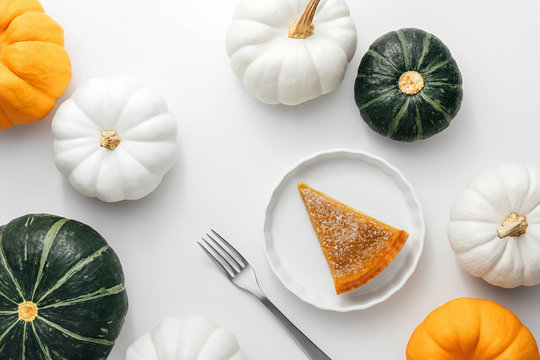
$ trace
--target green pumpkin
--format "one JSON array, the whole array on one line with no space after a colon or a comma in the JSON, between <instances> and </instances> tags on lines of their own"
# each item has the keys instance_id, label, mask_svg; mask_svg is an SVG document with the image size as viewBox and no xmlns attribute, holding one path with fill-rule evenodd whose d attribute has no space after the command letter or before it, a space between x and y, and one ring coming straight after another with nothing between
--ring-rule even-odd
<instances>
[{"instance_id":1,"label":"green pumpkin","mask_svg":"<svg viewBox=\"0 0 540 360\"><path fill-rule=\"evenodd\" d=\"M36 214L17 218L0 228L0 358L4 360L79 360L106 359L121 329L128 307L123 272L118 257L99 234L87 225L60 217L42 214Z\"/></svg>"},{"instance_id":2,"label":"green pumpkin","mask_svg":"<svg viewBox=\"0 0 540 360\"><path fill-rule=\"evenodd\" d=\"M438 133L446 128L459 111L463 95L461 74L455 61L452 57L449 50L438 38L422 30L409 28L387 33L375 41L361 60L354 89L355 101L365 122L374 130L383 135L399 141L412 141L427 138Z\"/></svg>"}]
</instances>

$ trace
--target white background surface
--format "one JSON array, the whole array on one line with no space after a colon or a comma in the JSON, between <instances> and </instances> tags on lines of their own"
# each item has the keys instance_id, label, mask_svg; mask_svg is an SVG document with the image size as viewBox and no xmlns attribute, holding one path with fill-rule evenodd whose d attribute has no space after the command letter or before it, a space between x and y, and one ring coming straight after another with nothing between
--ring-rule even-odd
<instances>
[{"instance_id":1,"label":"white background surface","mask_svg":"<svg viewBox=\"0 0 540 360\"><path fill-rule=\"evenodd\" d=\"M370 359L383 360L403 359L407 341L414 328L434 308L455 297L470 296L494 300L514 311L540 340L539 287L506 290L493 287L461 271L448 244L446 230L450 206L470 177L479 171L508 161L540 167L538 98L540 51L539 28L540 3L536 1L348 1L358 32L358 49L337 91L297 107L268 106L249 96L231 71L223 40L236 2L231 0L188 1L168 0L98 0L86 1L42 0L46 11L65 28L66 44L73 65L73 80L60 102L70 96L76 87L89 78L131 75L163 94L179 126L179 159L156 192L139 201L108 204L78 195L56 169L52 159L51 116L33 125L0 131L1 196L0 223L5 223L18 216L35 211L68 216L91 225L106 238L122 260L130 303L127 319L110 359L121 360L128 345L167 316L205 315L234 332L248 357L255 360L304 359L303 354L265 308L254 298L231 285L194 243L210 226L218 230L243 251L256 270L264 292L334 360ZM285 172L299 160L311 153L337 147L364 150L383 157L400 169L413 185L424 208L427 231L424 251L417 269L405 286L387 301L368 310L345 313L323 311L304 303L286 290L272 274L262 249L264 210L273 188ZM419 27L434 34L447 44L459 65L464 79L464 98L460 112L446 131L425 141L410 144L393 142L372 132L361 119L353 99L353 85L359 61L371 43L382 34L403 27Z\"/></svg>"}]
</instances>

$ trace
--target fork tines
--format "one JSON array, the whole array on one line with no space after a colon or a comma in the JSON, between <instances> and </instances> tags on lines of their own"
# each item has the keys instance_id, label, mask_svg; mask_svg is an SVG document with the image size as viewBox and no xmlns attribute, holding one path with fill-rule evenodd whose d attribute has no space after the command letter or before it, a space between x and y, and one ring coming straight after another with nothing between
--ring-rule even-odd
<instances>
[{"instance_id":1,"label":"fork tines","mask_svg":"<svg viewBox=\"0 0 540 360\"><path fill-rule=\"evenodd\" d=\"M213 230L211 229L212 234L220 241L215 240L210 234L206 233L208 240L203 237L202 242L198 241L199 245L203 250L224 272L230 278L234 277L246 267L247 263L246 259L228 242L223 237Z\"/></svg>"}]
</instances>

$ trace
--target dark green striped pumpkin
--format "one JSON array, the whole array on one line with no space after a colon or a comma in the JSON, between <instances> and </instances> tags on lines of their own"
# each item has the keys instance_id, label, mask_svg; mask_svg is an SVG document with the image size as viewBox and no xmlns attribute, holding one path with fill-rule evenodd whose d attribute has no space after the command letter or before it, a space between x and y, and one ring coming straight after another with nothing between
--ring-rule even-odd
<instances>
[{"instance_id":1,"label":"dark green striped pumpkin","mask_svg":"<svg viewBox=\"0 0 540 360\"><path fill-rule=\"evenodd\" d=\"M90 360L107 358L121 329L128 308L123 272L118 257L99 234L87 225L60 217L42 214L36 214L17 218L0 228L0 359L7 360L76 360L81 359Z\"/></svg>"},{"instance_id":2,"label":"dark green striped pumpkin","mask_svg":"<svg viewBox=\"0 0 540 360\"><path fill-rule=\"evenodd\" d=\"M361 60L354 89L355 101L365 122L374 130L383 135L399 141L411 141L427 138L445 129L458 112L462 101L462 79L458 67L449 50L438 38L422 30L410 28L387 33L375 41Z\"/></svg>"}]
</instances>

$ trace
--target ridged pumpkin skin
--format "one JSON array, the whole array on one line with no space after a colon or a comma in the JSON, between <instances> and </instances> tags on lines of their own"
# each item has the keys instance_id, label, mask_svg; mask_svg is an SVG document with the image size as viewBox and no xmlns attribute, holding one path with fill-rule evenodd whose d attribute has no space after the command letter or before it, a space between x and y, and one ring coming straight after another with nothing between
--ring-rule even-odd
<instances>
[{"instance_id":1,"label":"ridged pumpkin skin","mask_svg":"<svg viewBox=\"0 0 540 360\"><path fill-rule=\"evenodd\" d=\"M121 329L127 310L127 299L124 287L124 277L119 259L103 238L91 228L79 222L45 214L36 214L17 218L0 228L0 354L1 359L62 360L89 360L106 359ZM37 305L37 317L33 320L25 320L18 311L20 304L28 300Z\"/></svg>"},{"instance_id":2,"label":"ridged pumpkin skin","mask_svg":"<svg viewBox=\"0 0 540 360\"><path fill-rule=\"evenodd\" d=\"M103 201L110 202L140 199L156 189L164 176L172 168L177 156L177 122L169 112L165 100L155 91L144 86L134 79L122 77L107 79L91 79L79 86L70 98L61 105L56 112L51 124L55 165L75 189L85 196L96 197Z\"/></svg>"},{"instance_id":3,"label":"ridged pumpkin skin","mask_svg":"<svg viewBox=\"0 0 540 360\"><path fill-rule=\"evenodd\" d=\"M350 15L347 3L343 0L324 0L319 2L313 18L313 34L305 38L291 38L288 34L290 27L303 13L312 2L308 0L239 0L226 36L226 49L231 61L232 69L249 93L264 103L271 104L297 105L334 91L344 78L348 64L352 59L356 50L357 40L356 26Z\"/></svg>"},{"instance_id":4,"label":"ridged pumpkin skin","mask_svg":"<svg viewBox=\"0 0 540 360\"><path fill-rule=\"evenodd\" d=\"M0 0L0 130L8 128L16 124L21 125L41 120L51 111L54 106L56 99L62 95L68 86L72 73L69 58L64 48L64 39L63 30L55 21L45 14L41 4L36 0Z\"/></svg>"},{"instance_id":5,"label":"ridged pumpkin skin","mask_svg":"<svg viewBox=\"0 0 540 360\"><path fill-rule=\"evenodd\" d=\"M128 347L124 360L247 360L247 356L240 350L238 342L234 335L228 330L221 328L209 319L195 316L185 318L170 317L165 319L150 332L139 338Z\"/></svg>"},{"instance_id":6,"label":"ridged pumpkin skin","mask_svg":"<svg viewBox=\"0 0 540 360\"><path fill-rule=\"evenodd\" d=\"M487 300L467 298L460 298L451 301L433 311L426 318L414 331L407 346L406 355L406 360L529 360L539 360L540 356L535 339L531 333L511 311L494 302Z\"/></svg>"},{"instance_id":7,"label":"ridged pumpkin skin","mask_svg":"<svg viewBox=\"0 0 540 360\"><path fill-rule=\"evenodd\" d=\"M438 133L448 127L451 120L457 115L462 99L462 78L458 67L449 50L438 38L422 30L410 28L389 32L375 41L361 60L354 89L355 100L364 121L374 130L380 134L399 141L412 141L427 138ZM401 91L399 85L401 76L408 71L414 71L422 75L424 84L420 91L413 95L409 95Z\"/></svg>"},{"instance_id":8,"label":"ridged pumpkin skin","mask_svg":"<svg viewBox=\"0 0 540 360\"><path fill-rule=\"evenodd\" d=\"M457 198L450 211L450 221L448 227L448 240L460 265L473 276L480 277L492 285L511 288L523 285L532 286L540 284L540 169L516 164L503 164L492 169L484 170L473 177Z\"/></svg>"}]
</instances>

